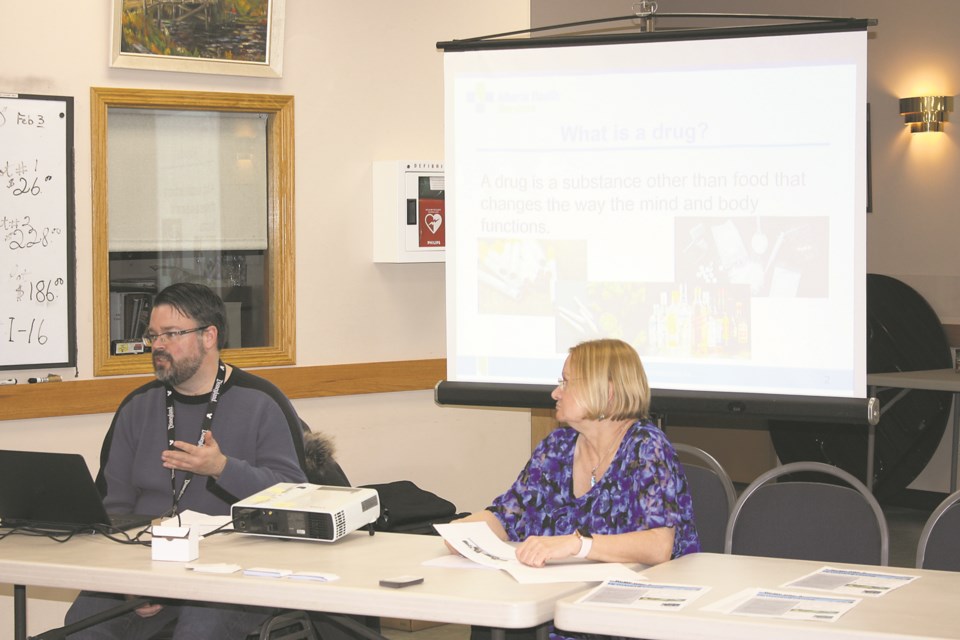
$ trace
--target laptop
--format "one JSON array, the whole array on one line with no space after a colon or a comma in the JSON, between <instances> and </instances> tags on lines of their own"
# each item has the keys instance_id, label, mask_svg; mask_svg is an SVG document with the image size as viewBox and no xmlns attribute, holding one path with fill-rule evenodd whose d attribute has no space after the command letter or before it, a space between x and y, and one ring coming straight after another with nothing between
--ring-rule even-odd
<instances>
[{"instance_id":1,"label":"laptop","mask_svg":"<svg viewBox=\"0 0 960 640\"><path fill-rule=\"evenodd\" d=\"M28 527L65 529L72 530L113 528L123 530L147 526L155 517L135 514L108 515L84 458L78 454L0 450L0 527Z\"/></svg>"}]
</instances>

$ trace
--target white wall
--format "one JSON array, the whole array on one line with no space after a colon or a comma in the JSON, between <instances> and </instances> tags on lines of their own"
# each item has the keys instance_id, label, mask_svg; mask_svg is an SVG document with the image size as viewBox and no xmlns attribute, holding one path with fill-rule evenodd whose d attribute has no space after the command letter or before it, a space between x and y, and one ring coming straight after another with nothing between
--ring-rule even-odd
<instances>
[{"instance_id":1,"label":"white wall","mask_svg":"<svg viewBox=\"0 0 960 640\"><path fill-rule=\"evenodd\" d=\"M530 23L528 0L426 0L345 2L333 0L287 0L283 78L269 79L118 69L108 67L111 1L36 0L9 7L0 23L0 92L70 95L75 97L78 371L57 371L66 377L92 377L92 299L89 92L91 86L293 94L296 103L297 363L307 365L442 358L445 351L443 264L375 265L372 261L371 165L376 159L443 159L443 114L442 56L436 42L525 28ZM436 407L429 391L300 400L294 403L312 427L334 435L339 460L355 485L406 478L453 501L461 510L477 510L512 481L529 454L529 412ZM95 473L99 447L111 414L0 422L0 448L81 452ZM31 591L29 634L60 624L72 591ZM0 585L0 639L12 637L11 587ZM47 374L48 370L13 372L19 378Z\"/></svg>"}]
</instances>

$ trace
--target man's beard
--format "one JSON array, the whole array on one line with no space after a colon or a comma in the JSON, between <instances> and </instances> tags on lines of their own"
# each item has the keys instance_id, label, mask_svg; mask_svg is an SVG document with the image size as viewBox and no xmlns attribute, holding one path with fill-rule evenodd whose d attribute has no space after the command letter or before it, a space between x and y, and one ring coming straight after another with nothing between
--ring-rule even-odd
<instances>
[{"instance_id":1,"label":"man's beard","mask_svg":"<svg viewBox=\"0 0 960 640\"><path fill-rule=\"evenodd\" d=\"M193 377L199 369L206 353L205 347L200 344L198 353L194 357L186 356L176 361L166 351L154 352L152 358L155 374L158 380L170 386L176 387ZM158 366L158 360L165 360L169 365L162 369Z\"/></svg>"}]
</instances>

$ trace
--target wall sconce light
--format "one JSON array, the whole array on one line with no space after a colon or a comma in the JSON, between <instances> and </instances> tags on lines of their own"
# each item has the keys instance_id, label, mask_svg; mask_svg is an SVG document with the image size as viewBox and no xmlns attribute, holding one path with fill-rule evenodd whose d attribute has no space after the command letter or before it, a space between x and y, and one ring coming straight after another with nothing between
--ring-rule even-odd
<instances>
[{"instance_id":1,"label":"wall sconce light","mask_svg":"<svg viewBox=\"0 0 960 640\"><path fill-rule=\"evenodd\" d=\"M899 99L900 112L904 117L904 122L910 125L910 133L927 132L943 132L943 123L948 120L947 114L953 110L953 96L924 96Z\"/></svg>"}]
</instances>

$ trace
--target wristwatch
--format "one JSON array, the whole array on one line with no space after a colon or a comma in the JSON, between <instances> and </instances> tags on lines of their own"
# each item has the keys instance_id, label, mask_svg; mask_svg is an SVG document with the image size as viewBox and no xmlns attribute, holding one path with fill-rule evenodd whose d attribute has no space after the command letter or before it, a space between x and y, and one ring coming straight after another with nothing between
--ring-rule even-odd
<instances>
[{"instance_id":1,"label":"wristwatch","mask_svg":"<svg viewBox=\"0 0 960 640\"><path fill-rule=\"evenodd\" d=\"M575 531L575 535L580 539L581 543L580 550L573 556L579 558L587 558L591 550L593 541L592 537L587 530L580 528Z\"/></svg>"}]
</instances>

